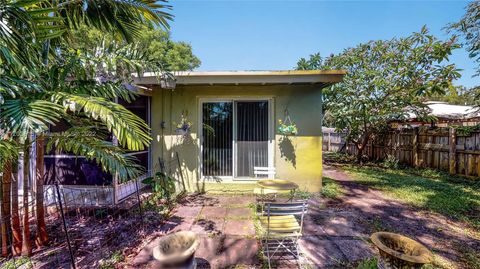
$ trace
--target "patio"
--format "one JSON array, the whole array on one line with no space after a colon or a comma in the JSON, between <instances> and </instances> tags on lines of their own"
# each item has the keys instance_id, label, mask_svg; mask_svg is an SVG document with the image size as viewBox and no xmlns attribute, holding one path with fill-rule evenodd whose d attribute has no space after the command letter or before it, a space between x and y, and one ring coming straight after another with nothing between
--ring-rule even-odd
<instances>
[{"instance_id":1,"label":"patio","mask_svg":"<svg viewBox=\"0 0 480 269\"><path fill-rule=\"evenodd\" d=\"M252 207L256 200L253 196L193 195L188 197L177 206L172 216L162 227L162 234L188 230L196 232L200 238L200 246L196 253L198 268L262 268L261 247L255 233L255 219ZM325 208L325 200L321 198L311 198L309 211L305 218L303 237L300 241L300 246L304 256L300 261L306 268L342 268L373 255L373 248L367 243L368 234L361 231L356 222L354 214L344 210L333 210ZM152 248L158 244L159 236L146 245L129 264L134 268L157 268L158 264L152 259ZM295 260L286 258L276 264L276 268L290 268L298 266Z\"/></svg>"}]
</instances>

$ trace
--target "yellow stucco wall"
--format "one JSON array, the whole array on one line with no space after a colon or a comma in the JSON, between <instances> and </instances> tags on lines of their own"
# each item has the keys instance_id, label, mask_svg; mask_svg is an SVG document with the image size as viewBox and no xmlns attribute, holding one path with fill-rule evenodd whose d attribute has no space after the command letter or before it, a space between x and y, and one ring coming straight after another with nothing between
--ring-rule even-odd
<instances>
[{"instance_id":1,"label":"yellow stucco wall","mask_svg":"<svg viewBox=\"0 0 480 269\"><path fill-rule=\"evenodd\" d=\"M274 162L277 172L276 177L291 180L299 184L301 190L316 192L320 191L322 183L322 172L321 91L317 85L277 85L203 86L186 86L180 85L174 90L154 89L151 104L151 119L153 140L152 145L152 152L153 164L157 166L159 157L169 160L178 152L187 188L191 191L214 189L243 190L249 190L254 186L251 182L242 184L237 181L233 184L226 181L220 183L204 182L200 177L199 166L200 142L197 135L199 128L199 99L204 98L237 98L268 97L273 99L275 141ZM277 132L278 119L284 119L285 108L287 109L291 118L297 125L299 133L295 136L284 137ZM182 112L193 124L191 132L186 138L175 134L175 123L181 122ZM160 127L163 120L164 128Z\"/></svg>"}]
</instances>

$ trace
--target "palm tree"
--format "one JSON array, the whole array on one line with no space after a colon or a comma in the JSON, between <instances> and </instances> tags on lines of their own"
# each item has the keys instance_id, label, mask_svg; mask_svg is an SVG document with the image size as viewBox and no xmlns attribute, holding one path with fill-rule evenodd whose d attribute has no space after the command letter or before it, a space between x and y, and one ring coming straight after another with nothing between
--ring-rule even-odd
<instances>
[{"instance_id":1,"label":"palm tree","mask_svg":"<svg viewBox=\"0 0 480 269\"><path fill-rule=\"evenodd\" d=\"M115 135L122 146L130 150L141 150L150 143L149 129L145 122L121 106L111 101L111 98L120 97L128 100L134 98L133 94L123 87L119 70L130 72L132 67L138 68L135 59L139 55L124 53L134 51L134 46L126 46L118 57L126 60L115 71L98 69L104 62L100 59L83 54L72 54L65 45L70 30L83 24L119 34L124 39L131 42L142 24L152 24L166 27L171 16L162 10L169 6L146 0L63 1L56 1L54 7L47 1L9 0L0 2L0 26L0 61L2 65L0 72L0 97L0 128L9 132L23 145L25 160L28 160L31 144L29 140L32 135L37 134L37 147L42 147L43 133L48 130L48 126L63 120L74 122L81 117L90 118ZM102 140L100 136L91 137L85 136L84 129L74 125L71 129L47 141L47 147L82 155L100 164L105 171L116 173L122 178L130 178L138 175L140 170L131 157L126 157L123 150ZM29 255L31 251L29 227L28 188L28 162L24 161L24 192L23 205L24 211L23 254ZM20 252L18 242L22 242L22 236L18 231L19 227L18 200L18 183L14 181L12 187L12 225L15 253ZM48 238L45 232L43 214L43 192L37 189L37 222L39 233L36 240L38 245L45 245ZM99 74L111 80L98 82ZM43 186L43 177L39 175L37 185ZM36 160L44 160L42 150ZM90 65L86 66L81 60L90 60ZM43 167L36 171L41 175Z\"/></svg>"}]
</instances>

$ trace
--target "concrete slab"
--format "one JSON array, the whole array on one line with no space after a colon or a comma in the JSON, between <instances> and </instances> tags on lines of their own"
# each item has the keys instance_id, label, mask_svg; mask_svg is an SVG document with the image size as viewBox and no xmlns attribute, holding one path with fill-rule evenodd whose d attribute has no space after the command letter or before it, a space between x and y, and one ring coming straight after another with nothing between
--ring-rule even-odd
<instances>
[{"instance_id":1,"label":"concrete slab","mask_svg":"<svg viewBox=\"0 0 480 269\"><path fill-rule=\"evenodd\" d=\"M223 233L225 220L223 219L198 219L192 225L190 230L200 235L219 235Z\"/></svg>"},{"instance_id":2,"label":"concrete slab","mask_svg":"<svg viewBox=\"0 0 480 269\"><path fill-rule=\"evenodd\" d=\"M255 267L258 263L257 255L258 251L258 245L256 239L248 239L240 237L232 236L224 236L220 238L208 239L204 239L207 241L220 240L217 245L218 247L216 253L204 253L205 255L203 258L210 262L211 268L228 268L237 267L242 268L241 265L248 268ZM213 245L215 244L209 243Z\"/></svg>"},{"instance_id":3,"label":"concrete slab","mask_svg":"<svg viewBox=\"0 0 480 269\"><path fill-rule=\"evenodd\" d=\"M219 219L219 218L223 219L226 217L227 209L226 207L222 207L206 206L205 208L204 206L200 213L199 218L210 219Z\"/></svg>"},{"instance_id":4,"label":"concrete slab","mask_svg":"<svg viewBox=\"0 0 480 269\"><path fill-rule=\"evenodd\" d=\"M248 237L253 238L255 235L255 229L252 221L250 220L231 220L227 219L225 223L224 232L225 235L234 235Z\"/></svg>"},{"instance_id":5,"label":"concrete slab","mask_svg":"<svg viewBox=\"0 0 480 269\"><path fill-rule=\"evenodd\" d=\"M340 239L338 240L334 240L335 243L346 256L346 257L350 263L359 261L374 256L374 251L372 247L366 242L362 240L344 240Z\"/></svg>"},{"instance_id":6,"label":"concrete slab","mask_svg":"<svg viewBox=\"0 0 480 269\"><path fill-rule=\"evenodd\" d=\"M329 268L346 264L348 260L339 247L332 241L325 237L315 236L306 236L299 240L301 241L299 243L300 250L305 256L310 264L315 268Z\"/></svg>"},{"instance_id":7,"label":"concrete slab","mask_svg":"<svg viewBox=\"0 0 480 269\"><path fill-rule=\"evenodd\" d=\"M219 204L228 207L247 207L251 204L255 203L255 198L254 196L244 195L241 195L237 196L218 196L216 197L218 201Z\"/></svg>"},{"instance_id":8,"label":"concrete slab","mask_svg":"<svg viewBox=\"0 0 480 269\"><path fill-rule=\"evenodd\" d=\"M175 216L164 222L160 228L160 231L165 234L166 234L179 231L190 230L193 224L194 220L194 219L190 218L186 219Z\"/></svg>"},{"instance_id":9,"label":"concrete slab","mask_svg":"<svg viewBox=\"0 0 480 269\"><path fill-rule=\"evenodd\" d=\"M323 230L322 225L320 225L316 223L317 219L315 218L319 216L316 216L306 215L304 218L303 230L302 234L307 236L314 235L320 235L325 236L326 234L327 233Z\"/></svg>"},{"instance_id":10,"label":"concrete slab","mask_svg":"<svg viewBox=\"0 0 480 269\"><path fill-rule=\"evenodd\" d=\"M356 236L358 237L365 236L364 234L358 231L355 227L354 220L348 216L341 215L335 214L325 216L319 215L315 215L311 216L314 221L314 224L321 226L327 235L334 236Z\"/></svg>"},{"instance_id":11,"label":"concrete slab","mask_svg":"<svg viewBox=\"0 0 480 269\"><path fill-rule=\"evenodd\" d=\"M253 213L251 208L240 208L234 207L232 208L227 208L226 218L229 219L248 219L252 218Z\"/></svg>"},{"instance_id":12,"label":"concrete slab","mask_svg":"<svg viewBox=\"0 0 480 269\"><path fill-rule=\"evenodd\" d=\"M173 211L173 215L177 216L175 217L186 218L191 218L195 219L199 214L202 209L202 207L200 206L179 206Z\"/></svg>"}]
</instances>

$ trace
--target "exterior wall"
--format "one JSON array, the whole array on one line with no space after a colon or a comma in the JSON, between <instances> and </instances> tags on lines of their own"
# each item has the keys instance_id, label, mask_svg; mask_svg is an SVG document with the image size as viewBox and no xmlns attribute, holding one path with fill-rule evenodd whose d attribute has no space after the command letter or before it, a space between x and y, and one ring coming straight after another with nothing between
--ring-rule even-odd
<instances>
[{"instance_id":1,"label":"exterior wall","mask_svg":"<svg viewBox=\"0 0 480 269\"><path fill-rule=\"evenodd\" d=\"M152 99L151 111L152 127L152 151L153 165L158 167L158 158L162 158L167 161L175 157L175 152L178 152L184 178L189 191L216 189L225 189L226 184L220 184L200 179L199 165L200 161L200 142L198 137L199 127L199 98L236 98L269 97L273 99L274 119L274 163L277 170L277 178L292 180L299 184L301 190L316 192L321 191L322 168L321 91L318 85L287 85L195 86L188 86L180 85L174 90L154 89ZM277 133L278 119L284 119L287 107L291 118L297 125L299 133L295 136L284 137ZM182 113L187 116L188 120L193 123L191 133L186 137L175 134L175 125L181 121ZM228 190L233 190L229 187L245 190L255 186L251 181L246 184L235 180L234 184L229 184ZM227 179L221 183L228 183Z\"/></svg>"}]
</instances>

